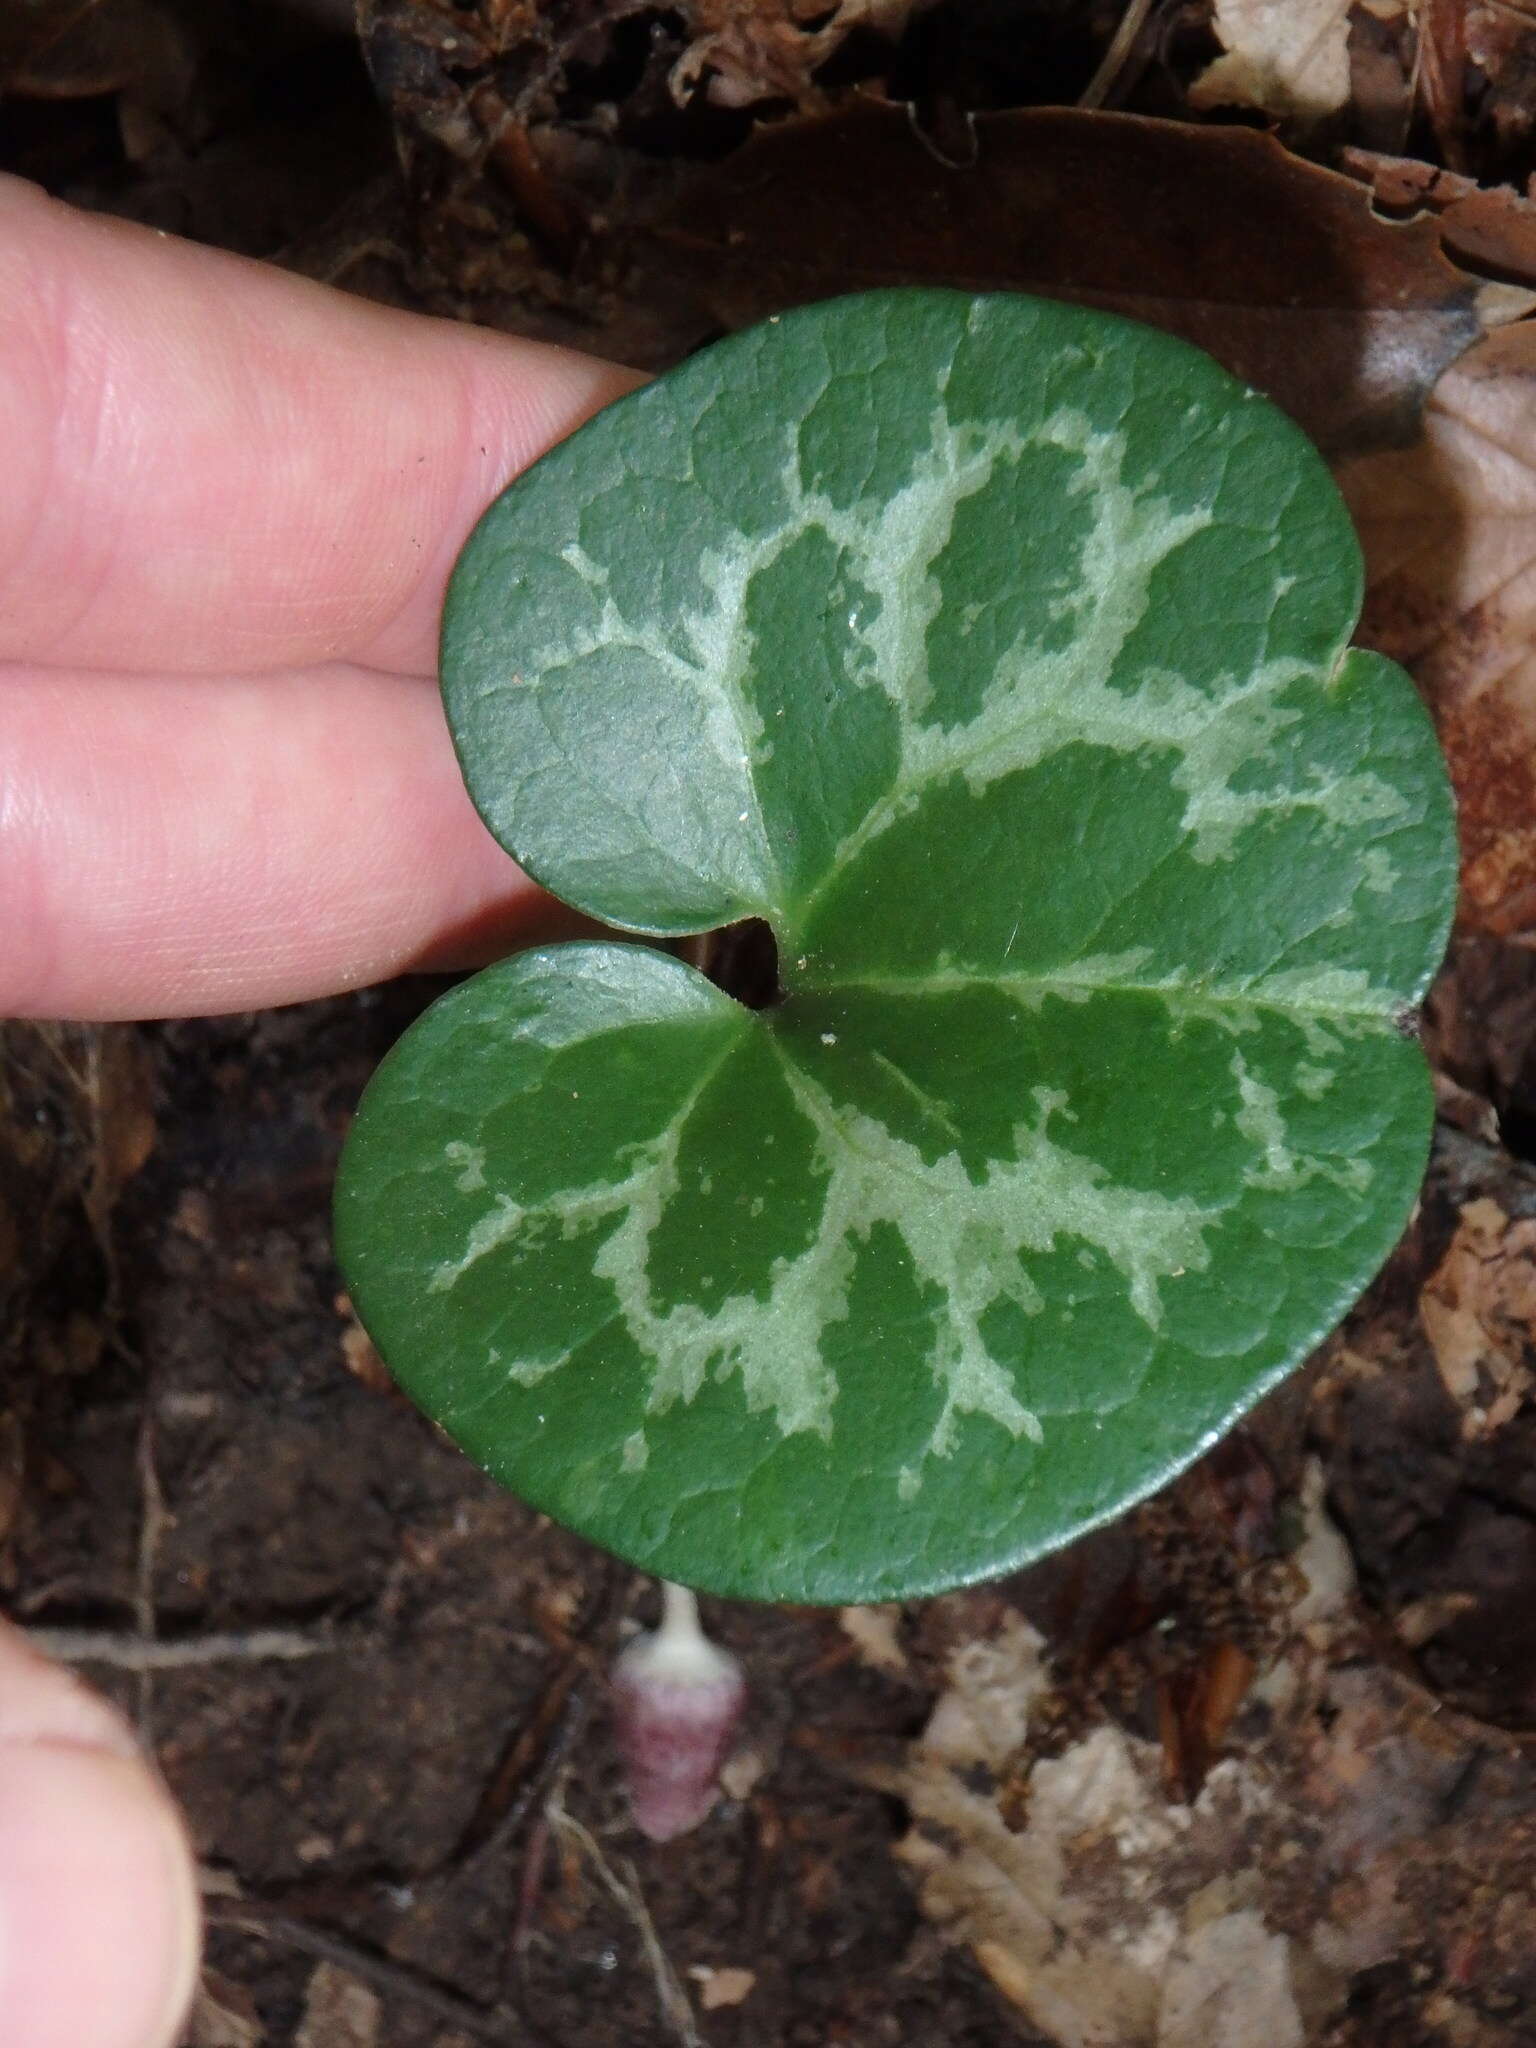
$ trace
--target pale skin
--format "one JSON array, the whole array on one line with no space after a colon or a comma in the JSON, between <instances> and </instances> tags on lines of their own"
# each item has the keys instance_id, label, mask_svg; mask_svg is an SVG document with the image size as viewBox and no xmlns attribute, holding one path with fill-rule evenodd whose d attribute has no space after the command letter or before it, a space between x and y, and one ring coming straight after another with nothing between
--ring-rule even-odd
<instances>
[{"instance_id":1,"label":"pale skin","mask_svg":"<svg viewBox=\"0 0 1536 2048\"><path fill-rule=\"evenodd\" d=\"M637 379L592 359L372 306L259 265L63 208L19 180L0 179L0 1016L102 1020L216 1013L318 997L420 966L469 965L563 926L561 916L488 836L463 793L431 679L443 583L472 521L508 478ZM111 1711L0 1625L0 2002L7 2048L170 2048L196 1975L197 1916L189 1846L169 1798Z\"/></svg>"}]
</instances>

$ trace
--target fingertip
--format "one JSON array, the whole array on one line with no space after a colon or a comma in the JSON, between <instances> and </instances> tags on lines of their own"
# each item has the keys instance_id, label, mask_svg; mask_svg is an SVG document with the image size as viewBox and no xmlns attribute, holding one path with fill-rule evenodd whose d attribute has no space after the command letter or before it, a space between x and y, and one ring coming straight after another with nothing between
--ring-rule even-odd
<instances>
[{"instance_id":1,"label":"fingertip","mask_svg":"<svg viewBox=\"0 0 1536 2048\"><path fill-rule=\"evenodd\" d=\"M199 1954L199 1910L189 1846L174 1806L113 1712L65 1675L46 1666L6 1630L0 1637L0 2035L7 2048L171 2048L191 2000Z\"/></svg>"},{"instance_id":2,"label":"fingertip","mask_svg":"<svg viewBox=\"0 0 1536 2048\"><path fill-rule=\"evenodd\" d=\"M0 658L143 671L261 670L348 657L422 674L432 667L442 583L470 525L509 477L607 401L634 386L636 375L562 349L379 306L257 262L70 208L25 185L0 193L0 442L8 464L0 504Z\"/></svg>"}]
</instances>

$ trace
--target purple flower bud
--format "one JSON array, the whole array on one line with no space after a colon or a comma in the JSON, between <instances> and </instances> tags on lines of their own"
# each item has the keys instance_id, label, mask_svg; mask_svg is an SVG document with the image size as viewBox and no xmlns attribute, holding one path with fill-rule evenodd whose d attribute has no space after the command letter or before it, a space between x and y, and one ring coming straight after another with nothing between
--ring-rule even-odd
<instances>
[{"instance_id":1,"label":"purple flower bud","mask_svg":"<svg viewBox=\"0 0 1536 2048\"><path fill-rule=\"evenodd\" d=\"M667 1841L697 1826L711 1810L717 1794L716 1774L745 1703L746 1685L738 1659L703 1636L693 1593L664 1582L662 1626L635 1638L618 1657L612 1674L616 1741L625 1766L628 1796L635 1825L653 1841Z\"/></svg>"}]
</instances>

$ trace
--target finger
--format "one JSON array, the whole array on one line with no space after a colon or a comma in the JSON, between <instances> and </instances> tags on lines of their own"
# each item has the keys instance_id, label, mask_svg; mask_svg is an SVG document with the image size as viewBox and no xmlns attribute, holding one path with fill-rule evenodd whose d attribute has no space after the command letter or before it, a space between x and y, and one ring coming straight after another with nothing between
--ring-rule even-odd
<instances>
[{"instance_id":1,"label":"finger","mask_svg":"<svg viewBox=\"0 0 1536 2048\"><path fill-rule=\"evenodd\" d=\"M473 964L580 922L537 889L487 833L466 796L435 692L427 683L339 666L256 679L125 678L14 667L0 677L0 1015L101 1019L208 1014L293 1001L377 981L408 968Z\"/></svg>"},{"instance_id":2,"label":"finger","mask_svg":"<svg viewBox=\"0 0 1536 2048\"><path fill-rule=\"evenodd\" d=\"M34 1655L16 1633L0 1624L0 2000L5 2048L171 2048L190 1999L197 1965L199 1916L188 1845L168 1797L139 1757L126 1728L103 1703Z\"/></svg>"},{"instance_id":3,"label":"finger","mask_svg":"<svg viewBox=\"0 0 1536 2048\"><path fill-rule=\"evenodd\" d=\"M67 208L14 178L0 177L0 440L7 474L0 495L0 658L129 670L244 670L349 658L418 675L434 668L436 621L446 575L470 525L506 480L636 377L571 352L379 307L257 263Z\"/></svg>"}]
</instances>

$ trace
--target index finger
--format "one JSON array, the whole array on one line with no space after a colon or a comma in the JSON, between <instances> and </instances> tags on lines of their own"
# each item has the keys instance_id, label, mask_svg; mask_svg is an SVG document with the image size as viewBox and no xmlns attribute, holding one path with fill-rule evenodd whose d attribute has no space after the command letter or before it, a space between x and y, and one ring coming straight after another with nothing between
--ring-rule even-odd
<instances>
[{"instance_id":1,"label":"index finger","mask_svg":"<svg viewBox=\"0 0 1536 2048\"><path fill-rule=\"evenodd\" d=\"M639 377L576 353L374 305L265 265L66 207L19 180L0 175L0 442L7 470L0 496L0 659L162 672L262 669L347 658L403 673L431 673L443 584L476 516L511 476Z\"/></svg>"}]
</instances>

